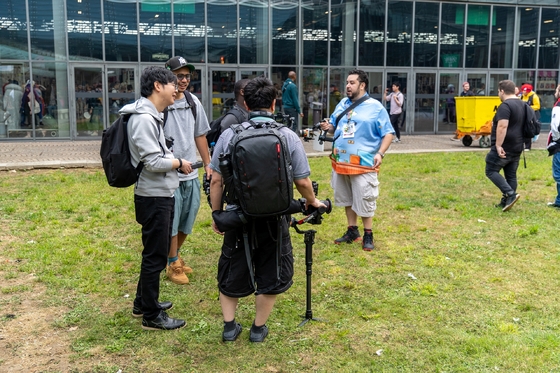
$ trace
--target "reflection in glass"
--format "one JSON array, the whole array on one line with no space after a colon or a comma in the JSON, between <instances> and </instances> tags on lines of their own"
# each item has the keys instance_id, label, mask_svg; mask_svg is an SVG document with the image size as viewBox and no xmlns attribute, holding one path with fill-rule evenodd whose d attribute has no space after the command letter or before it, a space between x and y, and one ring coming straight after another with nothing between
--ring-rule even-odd
<instances>
[{"instance_id":1,"label":"reflection in glass","mask_svg":"<svg viewBox=\"0 0 560 373\"><path fill-rule=\"evenodd\" d=\"M545 68L554 69L558 68L559 61L558 52L558 40L560 36L560 30L558 26L560 25L560 10L556 9L542 8L542 15L540 35L539 46L539 68Z\"/></svg>"},{"instance_id":2,"label":"reflection in glass","mask_svg":"<svg viewBox=\"0 0 560 373\"><path fill-rule=\"evenodd\" d=\"M373 0L366 4L362 1L360 12L360 19L359 56L359 64L363 66L384 66L385 19L385 0Z\"/></svg>"},{"instance_id":3,"label":"reflection in glass","mask_svg":"<svg viewBox=\"0 0 560 373\"><path fill-rule=\"evenodd\" d=\"M326 116L330 116L338 104L341 100L347 97L346 92L346 81L348 74L349 70L345 69L338 68L330 69L330 75L329 96L328 103L329 101L328 115ZM371 79L372 75L377 74L381 75L381 73L370 73L369 78L368 76L369 81L368 90L371 90Z\"/></svg>"},{"instance_id":4,"label":"reflection in glass","mask_svg":"<svg viewBox=\"0 0 560 373\"><path fill-rule=\"evenodd\" d=\"M480 74L476 73L469 73L467 76L467 80L470 84L471 90L476 96L483 96L488 95L488 93L486 89L486 74L484 73Z\"/></svg>"},{"instance_id":5,"label":"reflection in glass","mask_svg":"<svg viewBox=\"0 0 560 373\"><path fill-rule=\"evenodd\" d=\"M0 138L13 137L24 137L28 132L19 136L21 127L21 106L24 92L23 88L25 84L25 76L28 74L29 66L19 63L2 63L0 66L0 77L2 84L2 99L0 102Z\"/></svg>"},{"instance_id":6,"label":"reflection in glass","mask_svg":"<svg viewBox=\"0 0 560 373\"><path fill-rule=\"evenodd\" d=\"M512 68L513 50L513 43L515 19L515 7L500 7L496 6L493 8L492 23L492 38L490 64L490 68Z\"/></svg>"},{"instance_id":7,"label":"reflection in glass","mask_svg":"<svg viewBox=\"0 0 560 373\"><path fill-rule=\"evenodd\" d=\"M303 102L299 102L304 115L302 121L302 128L312 127L314 123L319 122L322 118L326 117L328 88L327 83L327 68L304 68L303 73L302 87L303 89Z\"/></svg>"},{"instance_id":8,"label":"reflection in glass","mask_svg":"<svg viewBox=\"0 0 560 373\"><path fill-rule=\"evenodd\" d=\"M124 3L105 0L103 4L104 14L105 53L107 61L138 61L138 35L136 3Z\"/></svg>"},{"instance_id":9,"label":"reflection in glass","mask_svg":"<svg viewBox=\"0 0 560 373\"><path fill-rule=\"evenodd\" d=\"M29 59L28 50L27 30L26 11L25 6L21 6L21 0L4 0L3 10L2 8L3 17L6 17L10 22L9 28L8 26L0 27L0 59L16 60Z\"/></svg>"},{"instance_id":10,"label":"reflection in glass","mask_svg":"<svg viewBox=\"0 0 560 373\"><path fill-rule=\"evenodd\" d=\"M100 1L89 1L86 7L83 2L67 1L67 7L68 43L70 59L75 60L103 60L102 38L101 5Z\"/></svg>"},{"instance_id":11,"label":"reflection in glass","mask_svg":"<svg viewBox=\"0 0 560 373\"><path fill-rule=\"evenodd\" d=\"M488 68L489 31L490 6L480 5L469 5L467 16L467 30L465 67L469 67Z\"/></svg>"},{"instance_id":12,"label":"reflection in glass","mask_svg":"<svg viewBox=\"0 0 560 373\"><path fill-rule=\"evenodd\" d=\"M207 14L208 30L207 34L208 52L208 63L237 63L237 7L235 4L231 5L219 5L207 4Z\"/></svg>"},{"instance_id":13,"label":"reflection in glass","mask_svg":"<svg viewBox=\"0 0 560 373\"><path fill-rule=\"evenodd\" d=\"M522 8L518 8L519 16L518 18L519 22L519 30L520 34L519 36L518 59L518 68L536 68L536 51L537 33L539 24L538 20L539 16L539 8Z\"/></svg>"},{"instance_id":14,"label":"reflection in glass","mask_svg":"<svg viewBox=\"0 0 560 373\"><path fill-rule=\"evenodd\" d=\"M135 102L135 90L134 84L135 68L128 68L110 67L107 72L107 81L105 85L108 89L109 123L113 123L118 118L120 110L124 105Z\"/></svg>"},{"instance_id":15,"label":"reflection in glass","mask_svg":"<svg viewBox=\"0 0 560 373\"><path fill-rule=\"evenodd\" d=\"M438 32L439 16L439 3L427 3L417 2L415 13L416 14L415 21L414 46L414 66L436 67L437 65Z\"/></svg>"},{"instance_id":16,"label":"reflection in glass","mask_svg":"<svg viewBox=\"0 0 560 373\"><path fill-rule=\"evenodd\" d=\"M330 54L330 63L334 66L345 65L350 66L355 65L355 48L354 39L356 31L357 17L356 15L357 9L355 2L351 0L342 0L335 4L333 3L331 7L330 44L331 49Z\"/></svg>"},{"instance_id":17,"label":"reflection in glass","mask_svg":"<svg viewBox=\"0 0 560 373\"><path fill-rule=\"evenodd\" d=\"M552 109L556 101L554 95L556 88L558 80L558 70L549 70L547 71L539 71L537 79L537 83L534 87L534 90L539 97L541 106L540 113L541 116L540 119L542 123L551 123L551 115Z\"/></svg>"},{"instance_id":18,"label":"reflection in glass","mask_svg":"<svg viewBox=\"0 0 560 373\"><path fill-rule=\"evenodd\" d=\"M278 64L292 65L296 64L296 41L298 18L297 6L292 8L284 10L273 8L272 11L272 64Z\"/></svg>"},{"instance_id":19,"label":"reflection in glass","mask_svg":"<svg viewBox=\"0 0 560 373\"><path fill-rule=\"evenodd\" d=\"M268 19L268 8L263 6L250 6L240 5L239 9L240 13L239 21L240 55L240 63L253 64L264 64L268 63L269 32Z\"/></svg>"},{"instance_id":20,"label":"reflection in glass","mask_svg":"<svg viewBox=\"0 0 560 373\"><path fill-rule=\"evenodd\" d=\"M440 39L440 67L455 68L459 68L463 67L463 54L464 32L464 21L465 5L443 3L442 6Z\"/></svg>"},{"instance_id":21,"label":"reflection in glass","mask_svg":"<svg viewBox=\"0 0 560 373\"><path fill-rule=\"evenodd\" d=\"M204 62L205 58L205 38L206 30L204 18L204 3L188 4L179 4L175 2L173 6L174 11L173 15L174 19L174 30L175 56L180 55L187 59L188 63L197 62Z\"/></svg>"},{"instance_id":22,"label":"reflection in glass","mask_svg":"<svg viewBox=\"0 0 560 373\"><path fill-rule=\"evenodd\" d=\"M368 77L369 79L369 95L374 98L381 102L382 98L383 91L385 87L385 84L383 84L383 74L380 72L370 72Z\"/></svg>"},{"instance_id":23,"label":"reflection in glass","mask_svg":"<svg viewBox=\"0 0 560 373\"><path fill-rule=\"evenodd\" d=\"M462 90L462 85L459 79L459 74L451 73L441 73L439 81L439 96L438 115L437 119L438 125L438 132L455 132L457 128L457 114L455 97L459 95Z\"/></svg>"},{"instance_id":24,"label":"reflection in glass","mask_svg":"<svg viewBox=\"0 0 560 373\"><path fill-rule=\"evenodd\" d=\"M139 25L141 61L154 62L161 62L162 64L170 58L172 53L171 34L172 36L171 21L171 4L152 4L141 2L140 7L140 23Z\"/></svg>"},{"instance_id":25,"label":"reflection in glass","mask_svg":"<svg viewBox=\"0 0 560 373\"><path fill-rule=\"evenodd\" d=\"M212 76L212 120L224 114L233 106L232 103L234 99L234 85L238 78L235 71L231 70L215 70L211 72Z\"/></svg>"},{"instance_id":26,"label":"reflection in glass","mask_svg":"<svg viewBox=\"0 0 560 373\"><path fill-rule=\"evenodd\" d=\"M63 0L29 0L29 8L30 30L32 57L34 59L46 60L65 59L66 53L66 48L65 44L66 36L66 31L64 25L64 11ZM53 8L57 10L53 15Z\"/></svg>"},{"instance_id":27,"label":"reflection in glass","mask_svg":"<svg viewBox=\"0 0 560 373\"><path fill-rule=\"evenodd\" d=\"M75 82L75 96L77 136L100 136L104 127L103 120L103 88L102 69L91 67L74 68Z\"/></svg>"},{"instance_id":28,"label":"reflection in glass","mask_svg":"<svg viewBox=\"0 0 560 373\"><path fill-rule=\"evenodd\" d=\"M500 81L509 79L509 74L505 73L501 73L503 74L490 74L490 81L488 89L488 95L491 96L497 96L498 94L498 85Z\"/></svg>"},{"instance_id":29,"label":"reflection in glass","mask_svg":"<svg viewBox=\"0 0 560 373\"><path fill-rule=\"evenodd\" d=\"M435 92L435 73L416 73L415 101L414 120L414 131L419 132L434 132L434 114Z\"/></svg>"},{"instance_id":30,"label":"reflection in glass","mask_svg":"<svg viewBox=\"0 0 560 373\"><path fill-rule=\"evenodd\" d=\"M303 45L303 64L308 65L328 65L328 17L325 15L328 14L328 4L322 1L320 5L314 5L312 9L306 8L303 9L303 27L302 31Z\"/></svg>"},{"instance_id":31,"label":"reflection in glass","mask_svg":"<svg viewBox=\"0 0 560 373\"><path fill-rule=\"evenodd\" d=\"M388 10L387 39L387 50L391 52L387 54L387 66L411 66L411 47L412 25L412 11L413 3L408 1L389 1Z\"/></svg>"}]
</instances>

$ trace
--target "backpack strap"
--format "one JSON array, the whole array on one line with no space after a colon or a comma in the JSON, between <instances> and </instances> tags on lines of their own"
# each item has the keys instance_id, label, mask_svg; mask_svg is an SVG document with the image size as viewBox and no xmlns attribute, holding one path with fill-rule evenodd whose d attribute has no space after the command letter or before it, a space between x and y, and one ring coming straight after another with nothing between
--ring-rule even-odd
<instances>
[{"instance_id":1,"label":"backpack strap","mask_svg":"<svg viewBox=\"0 0 560 373\"><path fill-rule=\"evenodd\" d=\"M189 91L185 91L183 92L188 103L191 109L193 116L196 122L197 116L197 110L196 105L192 96L190 92Z\"/></svg>"},{"instance_id":2,"label":"backpack strap","mask_svg":"<svg viewBox=\"0 0 560 373\"><path fill-rule=\"evenodd\" d=\"M335 120L334 127L335 132L338 124L338 123L343 116L350 111L359 105L363 102L370 98L370 96L365 94L362 97L353 103L342 112L339 114Z\"/></svg>"}]
</instances>

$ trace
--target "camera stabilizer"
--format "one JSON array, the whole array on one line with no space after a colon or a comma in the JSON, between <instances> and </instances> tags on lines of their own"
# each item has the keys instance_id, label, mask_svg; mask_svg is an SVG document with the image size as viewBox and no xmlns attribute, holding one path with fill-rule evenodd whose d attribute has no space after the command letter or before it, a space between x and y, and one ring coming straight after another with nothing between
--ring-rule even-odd
<instances>
[{"instance_id":1,"label":"camera stabilizer","mask_svg":"<svg viewBox=\"0 0 560 373\"><path fill-rule=\"evenodd\" d=\"M311 282L313 258L312 254L316 231L312 229L303 231L298 228L297 226L305 223L316 224L321 224L323 212L329 214L332 210L331 201L328 199L320 201L328 207L324 208L315 208L310 205L306 211L305 208L305 204L306 200L302 198L299 201L301 205L301 212L307 215L302 219L298 220L292 217L290 226L294 228L297 233L304 235L306 269L306 311L303 317L305 319L297 326L301 327L311 320L314 321L327 321L325 320L313 317L313 313L311 307ZM317 194L318 188L318 184L313 181L313 187L315 194Z\"/></svg>"}]
</instances>

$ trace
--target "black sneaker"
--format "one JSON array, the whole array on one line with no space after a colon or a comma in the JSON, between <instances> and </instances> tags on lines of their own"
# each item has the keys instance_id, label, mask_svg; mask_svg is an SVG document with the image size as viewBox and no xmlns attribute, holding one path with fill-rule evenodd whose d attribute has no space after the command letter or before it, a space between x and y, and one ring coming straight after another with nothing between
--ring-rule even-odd
<instances>
[{"instance_id":1,"label":"black sneaker","mask_svg":"<svg viewBox=\"0 0 560 373\"><path fill-rule=\"evenodd\" d=\"M498 207L503 209L505 207L506 203L506 196L504 196L506 195L502 196L500 203L499 203L493 206Z\"/></svg>"},{"instance_id":2,"label":"black sneaker","mask_svg":"<svg viewBox=\"0 0 560 373\"><path fill-rule=\"evenodd\" d=\"M143 317L143 312L141 308L135 305L133 305L133 309L132 314L133 317L138 318ZM172 302L166 301L162 302L159 302L159 305L163 311L166 311L172 308L173 308L173 306Z\"/></svg>"},{"instance_id":3,"label":"black sneaker","mask_svg":"<svg viewBox=\"0 0 560 373\"><path fill-rule=\"evenodd\" d=\"M235 328L227 332L224 330L222 334L222 339L224 342L229 341L235 341L241 333L242 332L242 328L241 324L237 323L236 322L235 327Z\"/></svg>"},{"instance_id":4,"label":"black sneaker","mask_svg":"<svg viewBox=\"0 0 560 373\"><path fill-rule=\"evenodd\" d=\"M550 202L546 204L548 205L546 206L556 208L560 208L560 205L554 202Z\"/></svg>"},{"instance_id":5,"label":"black sneaker","mask_svg":"<svg viewBox=\"0 0 560 373\"><path fill-rule=\"evenodd\" d=\"M344 242L349 243L357 241L360 241L361 239L360 233L358 228L350 227L348 227L348 229L344 234L343 236L339 238L334 240L334 244L339 244Z\"/></svg>"},{"instance_id":6,"label":"black sneaker","mask_svg":"<svg viewBox=\"0 0 560 373\"><path fill-rule=\"evenodd\" d=\"M159 315L154 320L150 320L142 319L142 329L147 330L172 330L181 328L185 326L186 322L183 320L170 318L165 311L161 311Z\"/></svg>"},{"instance_id":7,"label":"black sneaker","mask_svg":"<svg viewBox=\"0 0 560 373\"><path fill-rule=\"evenodd\" d=\"M255 331L252 326L250 330L250 341L253 342L263 342L266 337L268 334L268 328L265 324L263 326L258 329L260 329L259 331Z\"/></svg>"},{"instance_id":8,"label":"black sneaker","mask_svg":"<svg viewBox=\"0 0 560 373\"><path fill-rule=\"evenodd\" d=\"M520 197L520 195L515 193L506 197L505 205L502 210L504 212L509 210L517 201Z\"/></svg>"},{"instance_id":9,"label":"black sneaker","mask_svg":"<svg viewBox=\"0 0 560 373\"><path fill-rule=\"evenodd\" d=\"M364 233L363 239L362 242L362 249L365 251L372 251L374 248L374 243L373 234L371 233Z\"/></svg>"}]
</instances>

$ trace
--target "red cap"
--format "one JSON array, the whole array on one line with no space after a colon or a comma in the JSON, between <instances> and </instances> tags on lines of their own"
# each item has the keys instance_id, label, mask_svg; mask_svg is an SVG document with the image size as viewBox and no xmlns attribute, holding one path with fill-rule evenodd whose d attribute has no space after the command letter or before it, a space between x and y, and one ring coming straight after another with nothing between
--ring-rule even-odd
<instances>
[{"instance_id":1,"label":"red cap","mask_svg":"<svg viewBox=\"0 0 560 373\"><path fill-rule=\"evenodd\" d=\"M524 92L531 92L533 90L533 86L530 84L523 84L521 87L521 91Z\"/></svg>"}]
</instances>

